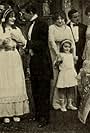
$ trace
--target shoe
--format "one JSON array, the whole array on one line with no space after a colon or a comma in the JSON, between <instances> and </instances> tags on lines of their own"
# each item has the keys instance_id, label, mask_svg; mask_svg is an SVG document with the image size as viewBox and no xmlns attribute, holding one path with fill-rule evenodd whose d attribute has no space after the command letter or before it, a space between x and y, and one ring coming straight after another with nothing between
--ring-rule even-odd
<instances>
[{"instance_id":1,"label":"shoe","mask_svg":"<svg viewBox=\"0 0 90 133\"><path fill-rule=\"evenodd\" d=\"M16 122L20 122L20 117L13 117L13 120Z\"/></svg>"},{"instance_id":2,"label":"shoe","mask_svg":"<svg viewBox=\"0 0 90 133\"><path fill-rule=\"evenodd\" d=\"M65 106L64 106L60 108L62 112L66 112L67 110Z\"/></svg>"},{"instance_id":3,"label":"shoe","mask_svg":"<svg viewBox=\"0 0 90 133\"><path fill-rule=\"evenodd\" d=\"M4 118L4 123L10 123L10 119L8 118Z\"/></svg>"},{"instance_id":4,"label":"shoe","mask_svg":"<svg viewBox=\"0 0 90 133\"><path fill-rule=\"evenodd\" d=\"M33 118L28 119L31 121L36 121L37 120L34 116Z\"/></svg>"},{"instance_id":5,"label":"shoe","mask_svg":"<svg viewBox=\"0 0 90 133\"><path fill-rule=\"evenodd\" d=\"M38 128L40 128L44 127L48 125L48 121L44 121L46 122L41 122L38 124Z\"/></svg>"},{"instance_id":6,"label":"shoe","mask_svg":"<svg viewBox=\"0 0 90 133\"><path fill-rule=\"evenodd\" d=\"M73 110L77 110L77 107L73 106L73 102L72 99L68 99L68 104L67 109Z\"/></svg>"},{"instance_id":7,"label":"shoe","mask_svg":"<svg viewBox=\"0 0 90 133\"><path fill-rule=\"evenodd\" d=\"M67 108L68 109L73 110L77 110L77 107L76 107L72 105L68 105Z\"/></svg>"}]
</instances>

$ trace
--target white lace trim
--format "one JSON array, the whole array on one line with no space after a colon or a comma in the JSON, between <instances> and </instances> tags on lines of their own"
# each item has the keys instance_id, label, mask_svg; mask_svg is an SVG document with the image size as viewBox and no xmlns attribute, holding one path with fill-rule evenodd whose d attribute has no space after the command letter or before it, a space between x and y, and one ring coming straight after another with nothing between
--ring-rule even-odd
<instances>
[{"instance_id":1,"label":"white lace trim","mask_svg":"<svg viewBox=\"0 0 90 133\"><path fill-rule=\"evenodd\" d=\"M4 97L0 98L0 104L3 103L9 103L18 102L22 102L29 99L28 98L25 94L24 96L16 96L8 97Z\"/></svg>"}]
</instances>

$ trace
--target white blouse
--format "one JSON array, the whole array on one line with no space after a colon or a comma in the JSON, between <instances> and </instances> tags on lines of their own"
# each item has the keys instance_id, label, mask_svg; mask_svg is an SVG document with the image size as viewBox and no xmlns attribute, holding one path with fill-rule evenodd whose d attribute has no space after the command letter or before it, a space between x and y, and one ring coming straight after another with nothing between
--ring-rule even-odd
<instances>
[{"instance_id":1,"label":"white blouse","mask_svg":"<svg viewBox=\"0 0 90 133\"><path fill-rule=\"evenodd\" d=\"M68 39L72 41L72 46L74 53L75 56L76 54L76 49L74 40L72 34L70 27L66 26L68 25L61 26L63 27L58 27L58 26L54 24L50 26L49 27L49 41L52 49L54 49L55 53L58 54L59 54L59 49L56 43L56 41L62 42L60 41L67 39Z\"/></svg>"},{"instance_id":2,"label":"white blouse","mask_svg":"<svg viewBox=\"0 0 90 133\"><path fill-rule=\"evenodd\" d=\"M10 27L6 27L5 29L5 33L3 33L2 25L0 25L0 45L2 45L2 42L6 41L8 45L9 46L14 47L12 46L16 47L17 44L23 46L24 46L25 49L26 45L27 42L22 33L20 29L17 27L14 29Z\"/></svg>"}]
</instances>

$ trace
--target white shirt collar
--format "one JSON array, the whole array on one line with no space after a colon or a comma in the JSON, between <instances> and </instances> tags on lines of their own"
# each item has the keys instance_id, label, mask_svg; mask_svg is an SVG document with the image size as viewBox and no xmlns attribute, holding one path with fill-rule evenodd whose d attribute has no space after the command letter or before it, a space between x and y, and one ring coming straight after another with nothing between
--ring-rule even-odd
<instances>
[{"instance_id":1,"label":"white shirt collar","mask_svg":"<svg viewBox=\"0 0 90 133\"><path fill-rule=\"evenodd\" d=\"M70 22L70 23L70 24L73 28L73 25L76 23Z\"/></svg>"},{"instance_id":2,"label":"white shirt collar","mask_svg":"<svg viewBox=\"0 0 90 133\"><path fill-rule=\"evenodd\" d=\"M36 15L35 13L34 15L31 19L30 21L32 21L38 17L37 13Z\"/></svg>"},{"instance_id":3,"label":"white shirt collar","mask_svg":"<svg viewBox=\"0 0 90 133\"><path fill-rule=\"evenodd\" d=\"M70 22L71 26L74 26L72 25L76 23Z\"/></svg>"}]
</instances>

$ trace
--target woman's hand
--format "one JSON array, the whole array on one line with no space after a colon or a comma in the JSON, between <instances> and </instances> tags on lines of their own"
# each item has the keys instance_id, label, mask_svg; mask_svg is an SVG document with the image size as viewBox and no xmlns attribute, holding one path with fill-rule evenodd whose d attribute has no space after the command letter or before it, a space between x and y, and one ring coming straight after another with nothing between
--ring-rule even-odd
<instances>
[{"instance_id":1,"label":"woman's hand","mask_svg":"<svg viewBox=\"0 0 90 133\"><path fill-rule=\"evenodd\" d=\"M9 44L10 40L10 38L5 38L3 42L4 45Z\"/></svg>"},{"instance_id":2,"label":"woman's hand","mask_svg":"<svg viewBox=\"0 0 90 133\"><path fill-rule=\"evenodd\" d=\"M16 41L17 40L17 36L12 33L11 34L11 38Z\"/></svg>"},{"instance_id":3,"label":"woman's hand","mask_svg":"<svg viewBox=\"0 0 90 133\"><path fill-rule=\"evenodd\" d=\"M74 56L74 62L76 65L78 58L78 56Z\"/></svg>"},{"instance_id":4,"label":"woman's hand","mask_svg":"<svg viewBox=\"0 0 90 133\"><path fill-rule=\"evenodd\" d=\"M19 51L19 52L22 57L25 53L24 49L21 47L20 46Z\"/></svg>"},{"instance_id":5,"label":"woman's hand","mask_svg":"<svg viewBox=\"0 0 90 133\"><path fill-rule=\"evenodd\" d=\"M4 44L3 43L3 40L1 38L0 40L0 45Z\"/></svg>"}]
</instances>

